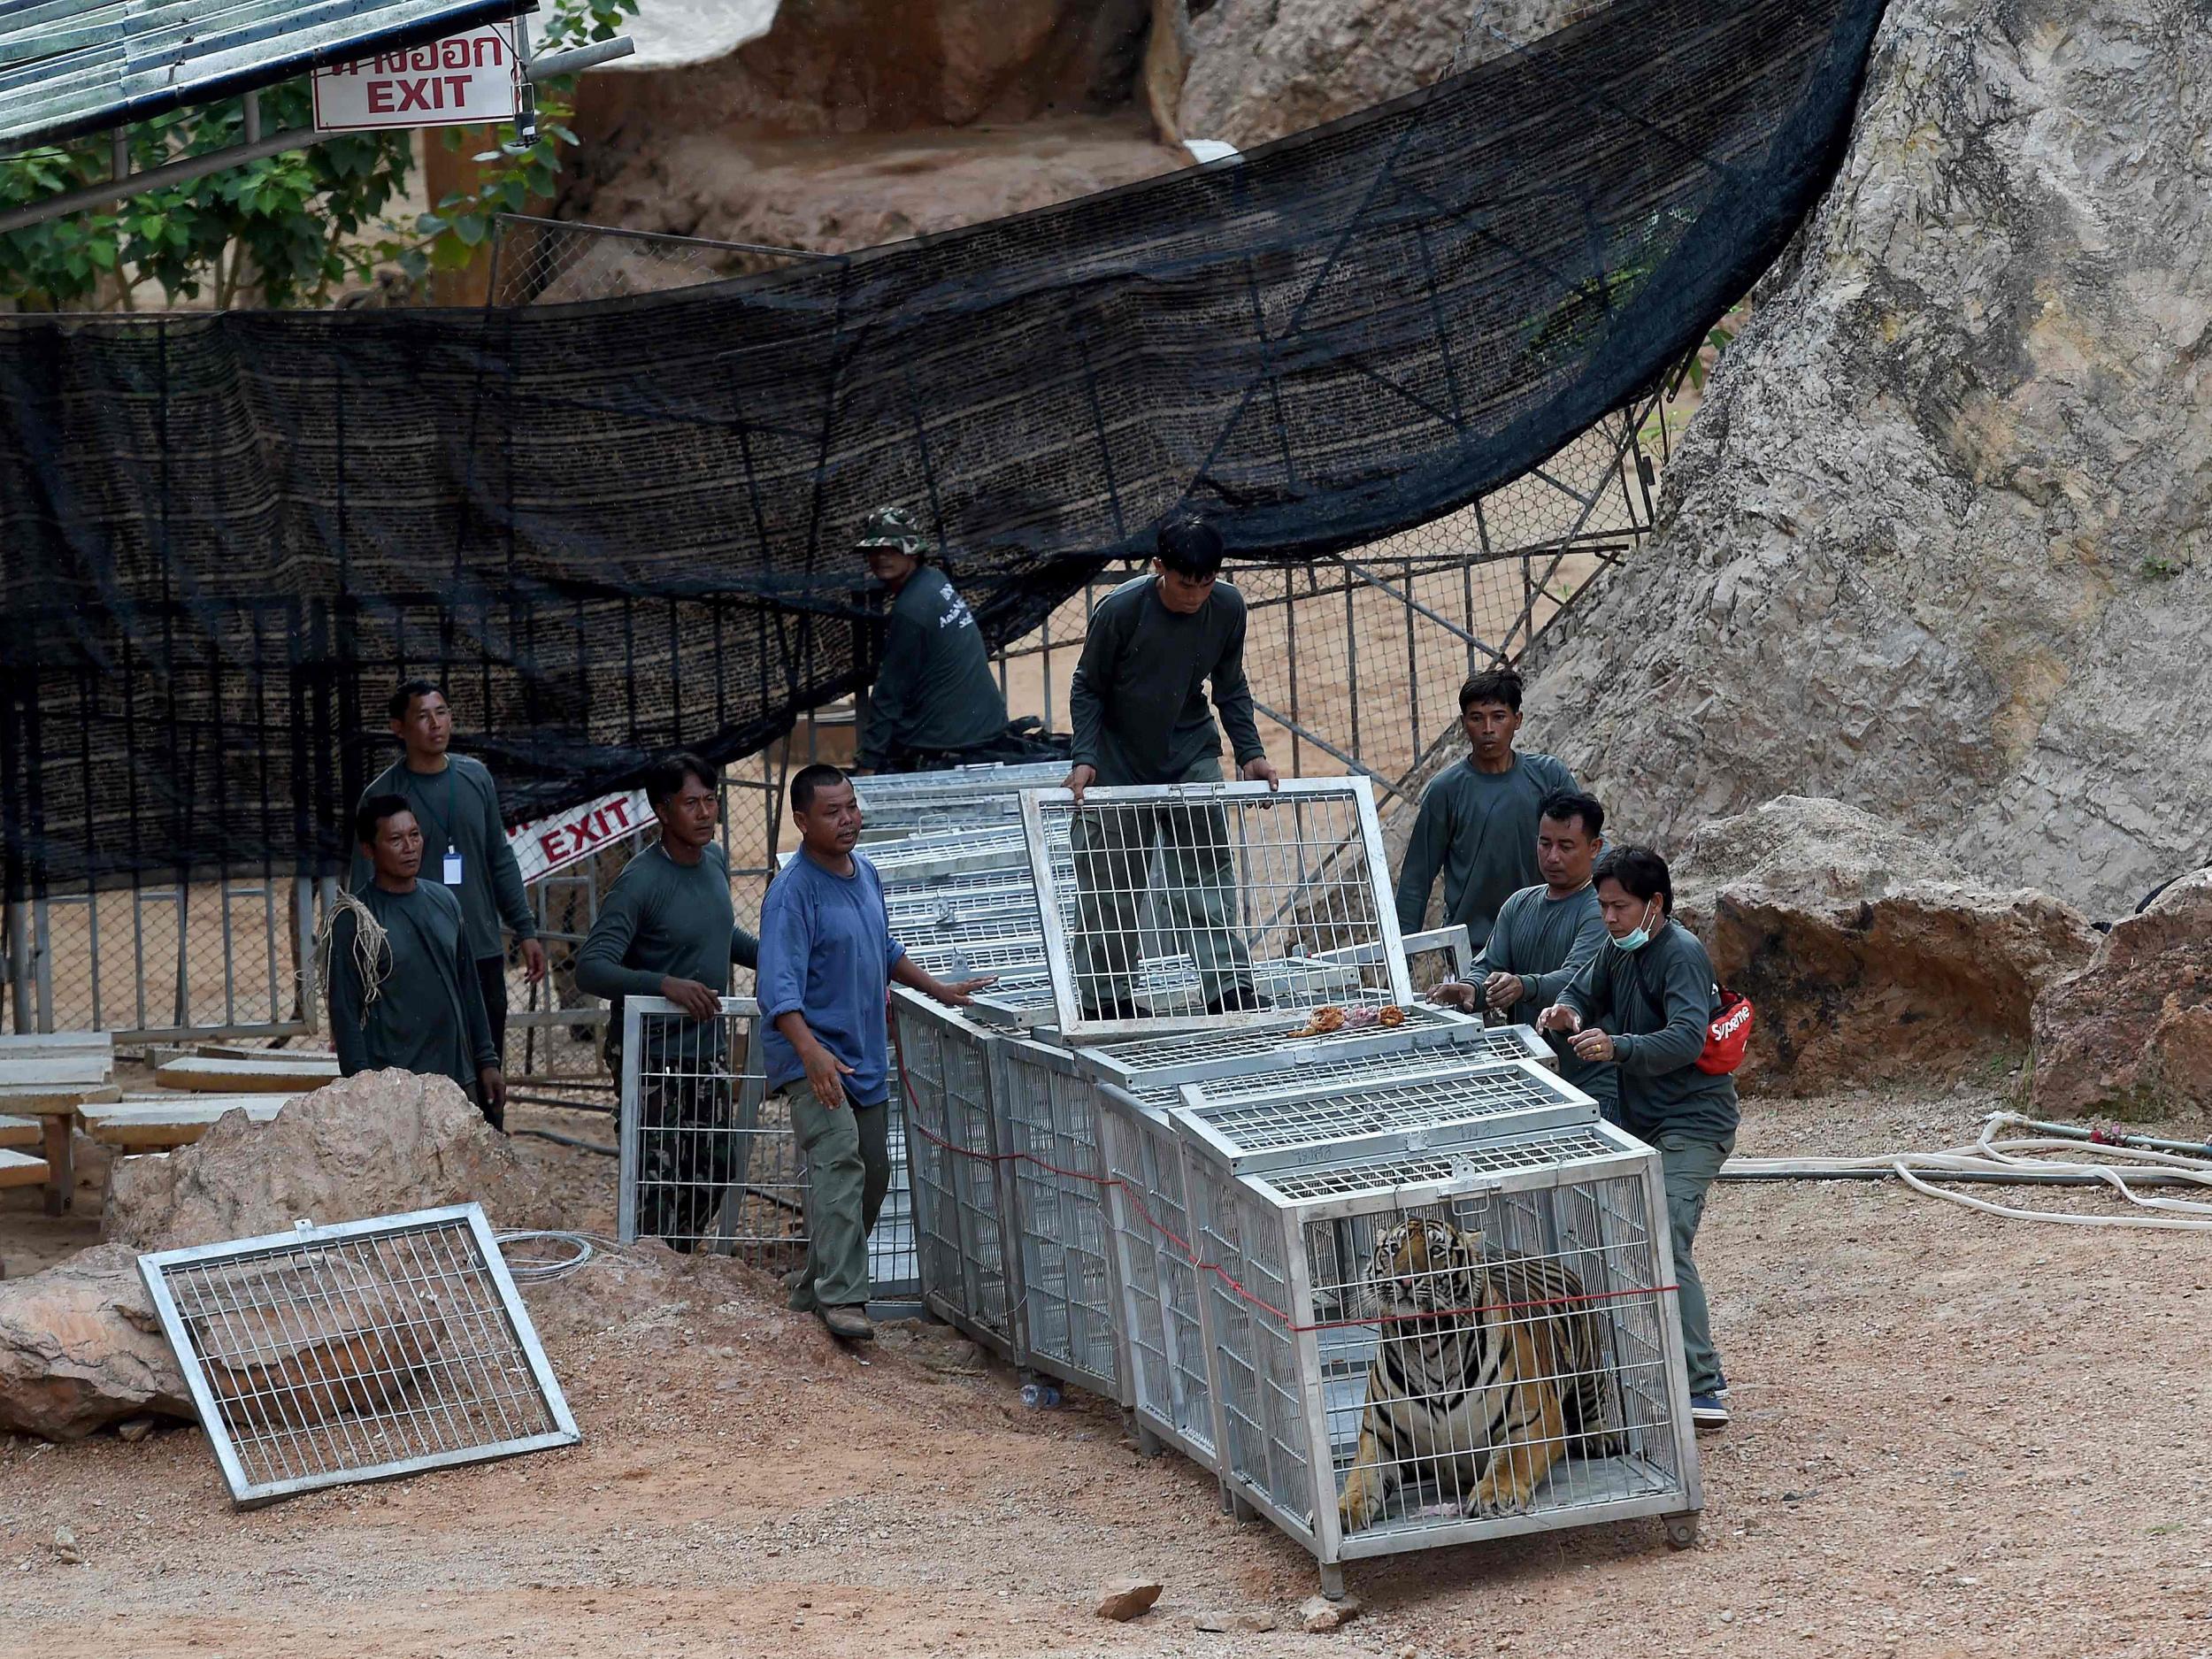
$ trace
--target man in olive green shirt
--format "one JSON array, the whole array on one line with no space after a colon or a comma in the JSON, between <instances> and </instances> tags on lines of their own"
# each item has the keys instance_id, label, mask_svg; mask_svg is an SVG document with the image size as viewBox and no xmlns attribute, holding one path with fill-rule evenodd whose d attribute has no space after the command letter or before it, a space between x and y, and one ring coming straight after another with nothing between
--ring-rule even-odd
<instances>
[{"instance_id":1,"label":"man in olive green shirt","mask_svg":"<svg viewBox=\"0 0 2212 1659\"><path fill-rule=\"evenodd\" d=\"M1578 789L1570 770L1549 755L1519 753L1514 742L1521 726L1522 680L1511 669L1499 668L1471 676L1459 693L1462 719L1471 753L1438 773L1424 792L1401 871L1395 898L1402 933L1421 932L1432 887L1440 871L1444 878L1443 926L1463 923L1474 948L1484 945L1499 908L1509 895L1542 879L1535 857L1539 811L1546 797Z\"/></svg>"},{"instance_id":2,"label":"man in olive green shirt","mask_svg":"<svg viewBox=\"0 0 2212 1659\"><path fill-rule=\"evenodd\" d=\"M866 557L871 572L892 594L880 664L870 693L856 764L869 770L911 771L951 766L993 757L1007 738L1008 717L1004 697L991 671L984 639L968 606L942 572L926 562L932 548L910 512L887 505L871 512L855 545Z\"/></svg>"},{"instance_id":3,"label":"man in olive green shirt","mask_svg":"<svg viewBox=\"0 0 2212 1659\"><path fill-rule=\"evenodd\" d=\"M720 773L694 755L678 754L658 763L648 772L644 790L661 828L660 841L632 858L604 898L596 921L578 955L574 977L580 990L610 1000L610 1063L622 1076L625 1006L628 996L660 996L675 1004L681 1015L653 1015L644 1027L639 1056L637 1232L687 1251L709 1235L724 1194L743 1173L740 1161L752 1138L733 1123L728 1041L720 1001L730 990L732 964L757 967L759 941L735 923L726 856L716 841Z\"/></svg>"},{"instance_id":4,"label":"man in olive green shirt","mask_svg":"<svg viewBox=\"0 0 2212 1659\"><path fill-rule=\"evenodd\" d=\"M508 1010L505 951L500 933L503 922L517 941L529 981L535 985L547 974L547 958L500 811L495 787L488 769L470 757L450 753L454 719L441 688L426 680L412 680L398 687L388 703L391 730L405 751L370 784L362 799L394 794L406 801L424 836L424 873L458 900L493 1041L503 1055ZM349 880L357 890L369 879L369 860L357 851Z\"/></svg>"},{"instance_id":5,"label":"man in olive green shirt","mask_svg":"<svg viewBox=\"0 0 2212 1659\"><path fill-rule=\"evenodd\" d=\"M388 1068L449 1078L477 1103L492 1127L503 1127L505 1085L490 1034L458 902L446 887L418 880L425 843L416 819L404 799L389 794L370 797L357 812L355 835L372 872L332 914L326 946L326 993L342 1075Z\"/></svg>"}]
</instances>

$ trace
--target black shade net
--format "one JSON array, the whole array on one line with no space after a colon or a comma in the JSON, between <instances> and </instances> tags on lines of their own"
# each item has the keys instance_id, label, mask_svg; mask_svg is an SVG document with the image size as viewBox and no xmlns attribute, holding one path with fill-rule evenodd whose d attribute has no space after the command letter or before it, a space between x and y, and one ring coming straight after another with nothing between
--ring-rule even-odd
<instances>
[{"instance_id":1,"label":"black shade net","mask_svg":"<svg viewBox=\"0 0 2212 1659\"><path fill-rule=\"evenodd\" d=\"M1101 565L1147 552L1162 516L1187 505L1216 516L1236 557L1307 561L1424 523L1518 475L1678 362L1780 250L1834 167L1880 8L1879 0L1617 0L1572 27L1398 102L1226 161L964 231L657 296L566 305L467 310L0 319L0 796L10 895L142 872L336 866L355 795L389 755L382 701L403 673L443 680L469 749L494 766L511 817L529 818L632 781L653 752L680 743L726 759L771 742L803 710L866 683L876 621L851 535L879 501L910 505L933 531L990 638L1017 637Z\"/></svg>"}]
</instances>

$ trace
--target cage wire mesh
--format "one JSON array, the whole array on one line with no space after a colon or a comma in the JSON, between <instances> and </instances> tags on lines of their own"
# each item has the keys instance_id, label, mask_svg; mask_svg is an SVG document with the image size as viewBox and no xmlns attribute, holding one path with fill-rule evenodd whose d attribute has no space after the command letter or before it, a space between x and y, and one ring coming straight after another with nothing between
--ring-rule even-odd
<instances>
[{"instance_id":1,"label":"cage wire mesh","mask_svg":"<svg viewBox=\"0 0 2212 1659\"><path fill-rule=\"evenodd\" d=\"M580 1437L481 1210L472 1203L319 1228L303 1221L294 1233L150 1254L138 1258L141 1272L236 1504L251 1506L316 1487L395 1476L577 1442Z\"/></svg>"},{"instance_id":2,"label":"cage wire mesh","mask_svg":"<svg viewBox=\"0 0 2212 1659\"><path fill-rule=\"evenodd\" d=\"M620 1102L618 1232L624 1241L657 1237L678 1249L733 1256L773 1274L788 1273L806 1263L808 1181L805 1164L784 1099L767 1091L758 1041L758 1003L752 998L724 997L721 1016L711 1021L693 1020L664 998L634 996L626 999ZM895 1092L885 1105L893 1164L891 1187L868 1246L872 1294L893 1299L916 1294L919 1286L906 1163L903 1107Z\"/></svg>"},{"instance_id":3,"label":"cage wire mesh","mask_svg":"<svg viewBox=\"0 0 2212 1659\"><path fill-rule=\"evenodd\" d=\"M1377 1139L1334 1161L1236 1177L1202 1141L1186 1138L1202 1248L1225 1252L1209 1289L1227 1480L1325 1563L1601 1518L1693 1512L1701 1503L1656 1155L1607 1125L1507 1133L1446 1130Z\"/></svg>"},{"instance_id":4,"label":"cage wire mesh","mask_svg":"<svg viewBox=\"0 0 2212 1659\"><path fill-rule=\"evenodd\" d=\"M1105 1178L1097 1102L1090 1075L1066 1047L1008 1033L989 1046L994 1102L1005 1171L1005 1233L1018 1279L1021 1334L1027 1364L1111 1399L1124 1398L1121 1359L1106 1249Z\"/></svg>"},{"instance_id":5,"label":"cage wire mesh","mask_svg":"<svg viewBox=\"0 0 2212 1659\"><path fill-rule=\"evenodd\" d=\"M1267 1154L1310 1160L1333 1145L1393 1132L1455 1128L1510 1118L1517 1129L1591 1122L1600 1115L1597 1102L1532 1057L1502 1058L1475 1049L1475 1057L1400 1073L1372 1059L1362 1063L1365 1075L1347 1075L1327 1081L1281 1073L1183 1086L1178 1122L1238 1170L1265 1166ZM1484 1033L1486 1038L1503 1034L1524 1057L1536 1034L1525 1026Z\"/></svg>"},{"instance_id":6,"label":"cage wire mesh","mask_svg":"<svg viewBox=\"0 0 2212 1659\"><path fill-rule=\"evenodd\" d=\"M1400 1023L1410 997L1371 789L1364 778L1264 784L1207 784L1089 789L1079 804L1066 791L1036 791L1023 797L1061 1030L1076 1038L1273 1021L1275 1008L1314 1009L1316 1024ZM1374 947L1372 956L1317 959L1348 947ZM1063 838L1071 851L1064 874L1056 852Z\"/></svg>"},{"instance_id":7,"label":"cage wire mesh","mask_svg":"<svg viewBox=\"0 0 2212 1659\"><path fill-rule=\"evenodd\" d=\"M1018 1364L1026 1361L1019 1291L1006 1240L1003 1164L992 1089L992 1033L957 1013L900 987L892 995L892 1021L907 1112L908 1156L923 1299L932 1310L981 1344Z\"/></svg>"}]
</instances>

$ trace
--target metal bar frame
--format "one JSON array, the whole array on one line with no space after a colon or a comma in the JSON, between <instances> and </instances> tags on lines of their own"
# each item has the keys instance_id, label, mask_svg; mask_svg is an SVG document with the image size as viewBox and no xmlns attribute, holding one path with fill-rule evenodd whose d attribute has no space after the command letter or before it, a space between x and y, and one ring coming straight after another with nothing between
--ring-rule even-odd
<instances>
[{"instance_id":1,"label":"metal bar frame","mask_svg":"<svg viewBox=\"0 0 2212 1659\"><path fill-rule=\"evenodd\" d=\"M319 1226L303 1220L292 1232L146 1254L137 1258L141 1277L183 1373L198 1416L238 1509L254 1508L305 1490L407 1475L578 1443L582 1438L480 1206L472 1202ZM215 1262L242 1261L258 1255L286 1255L313 1245L445 1227L457 1221L465 1223L496 1292L511 1335L526 1360L535 1386L557 1428L546 1433L274 1482L252 1483L244 1472L199 1354L166 1281L169 1270Z\"/></svg>"},{"instance_id":2,"label":"metal bar frame","mask_svg":"<svg viewBox=\"0 0 2212 1659\"><path fill-rule=\"evenodd\" d=\"M1041 909L1059 1033L1072 1041L1263 1025L1280 1019L1277 1010L1263 1009L1217 1014L1171 1015L1129 1020L1089 1020L1083 1016L1073 969L1073 942L1061 906L1062 883L1056 853L1044 818L1045 807L1075 807L1074 796L1065 789L1025 791L1021 795L1022 821ZM1222 803L1246 801L1351 798L1373 890L1377 925L1394 1002L1402 1006L1414 1001L1405 962L1372 786L1363 775L1342 779L1285 780L1279 785L1237 782L1094 787L1085 792L1084 804Z\"/></svg>"}]
</instances>

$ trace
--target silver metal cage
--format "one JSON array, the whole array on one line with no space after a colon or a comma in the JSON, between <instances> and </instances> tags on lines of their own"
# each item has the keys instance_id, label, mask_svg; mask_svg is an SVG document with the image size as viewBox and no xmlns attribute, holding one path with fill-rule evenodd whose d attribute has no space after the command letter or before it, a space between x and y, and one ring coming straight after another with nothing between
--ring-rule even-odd
<instances>
[{"instance_id":1,"label":"silver metal cage","mask_svg":"<svg viewBox=\"0 0 2212 1659\"><path fill-rule=\"evenodd\" d=\"M1202 784L1089 789L1079 806L1064 789L1025 793L1022 802L1061 1031L1072 1040L1277 1022L1283 1008L1404 1005L1412 1000L1370 783L1359 777L1265 784Z\"/></svg>"},{"instance_id":2,"label":"silver metal cage","mask_svg":"<svg viewBox=\"0 0 2212 1659\"><path fill-rule=\"evenodd\" d=\"M657 1237L676 1248L733 1256L773 1274L803 1267L807 1245L807 1173L787 1110L767 1091L758 1041L758 1003L754 998L724 997L717 1021L694 1021L663 997L630 996L625 1000L618 1146L618 1232L623 1242ZM920 1291L902 1102L895 1088L887 1102L892 1182L868 1248L872 1294L884 1301L911 1298Z\"/></svg>"},{"instance_id":3,"label":"silver metal cage","mask_svg":"<svg viewBox=\"0 0 2212 1659\"><path fill-rule=\"evenodd\" d=\"M1479 1123L1274 1153L1241 1174L1179 1112L1207 1339L1218 1469L1229 1490L1316 1553L1327 1578L1342 1560L1637 1516L1694 1514L1701 1502L1658 1155L1602 1121L1532 1128ZM1386 1341L1395 1353L1380 1433L1365 1434L1372 1362ZM1517 1386L1502 1385L1489 1355L1509 1348ZM1458 1241L1438 1255L1427 1223L1442 1224ZM1403 1225L1407 1242L1379 1268L1377 1259Z\"/></svg>"},{"instance_id":4,"label":"silver metal cage","mask_svg":"<svg viewBox=\"0 0 2212 1659\"><path fill-rule=\"evenodd\" d=\"M319 1227L302 1221L293 1232L141 1256L140 1271L236 1505L248 1508L319 1486L382 1479L575 1443L581 1438L480 1208L471 1203Z\"/></svg>"},{"instance_id":5,"label":"silver metal cage","mask_svg":"<svg viewBox=\"0 0 2212 1659\"><path fill-rule=\"evenodd\" d=\"M1018 1366L1026 1358L1017 1256L1009 1247L1004 1191L1007 1180L994 1100L992 1050L1002 1034L905 987L893 988L890 1012L907 1114L906 1130L921 1292L926 1307L975 1340Z\"/></svg>"},{"instance_id":6,"label":"silver metal cage","mask_svg":"<svg viewBox=\"0 0 2212 1659\"><path fill-rule=\"evenodd\" d=\"M923 772L865 775L854 779L865 839L1018 820L1018 795L1024 789L1058 787L1070 769L1067 761L976 764Z\"/></svg>"}]
</instances>

